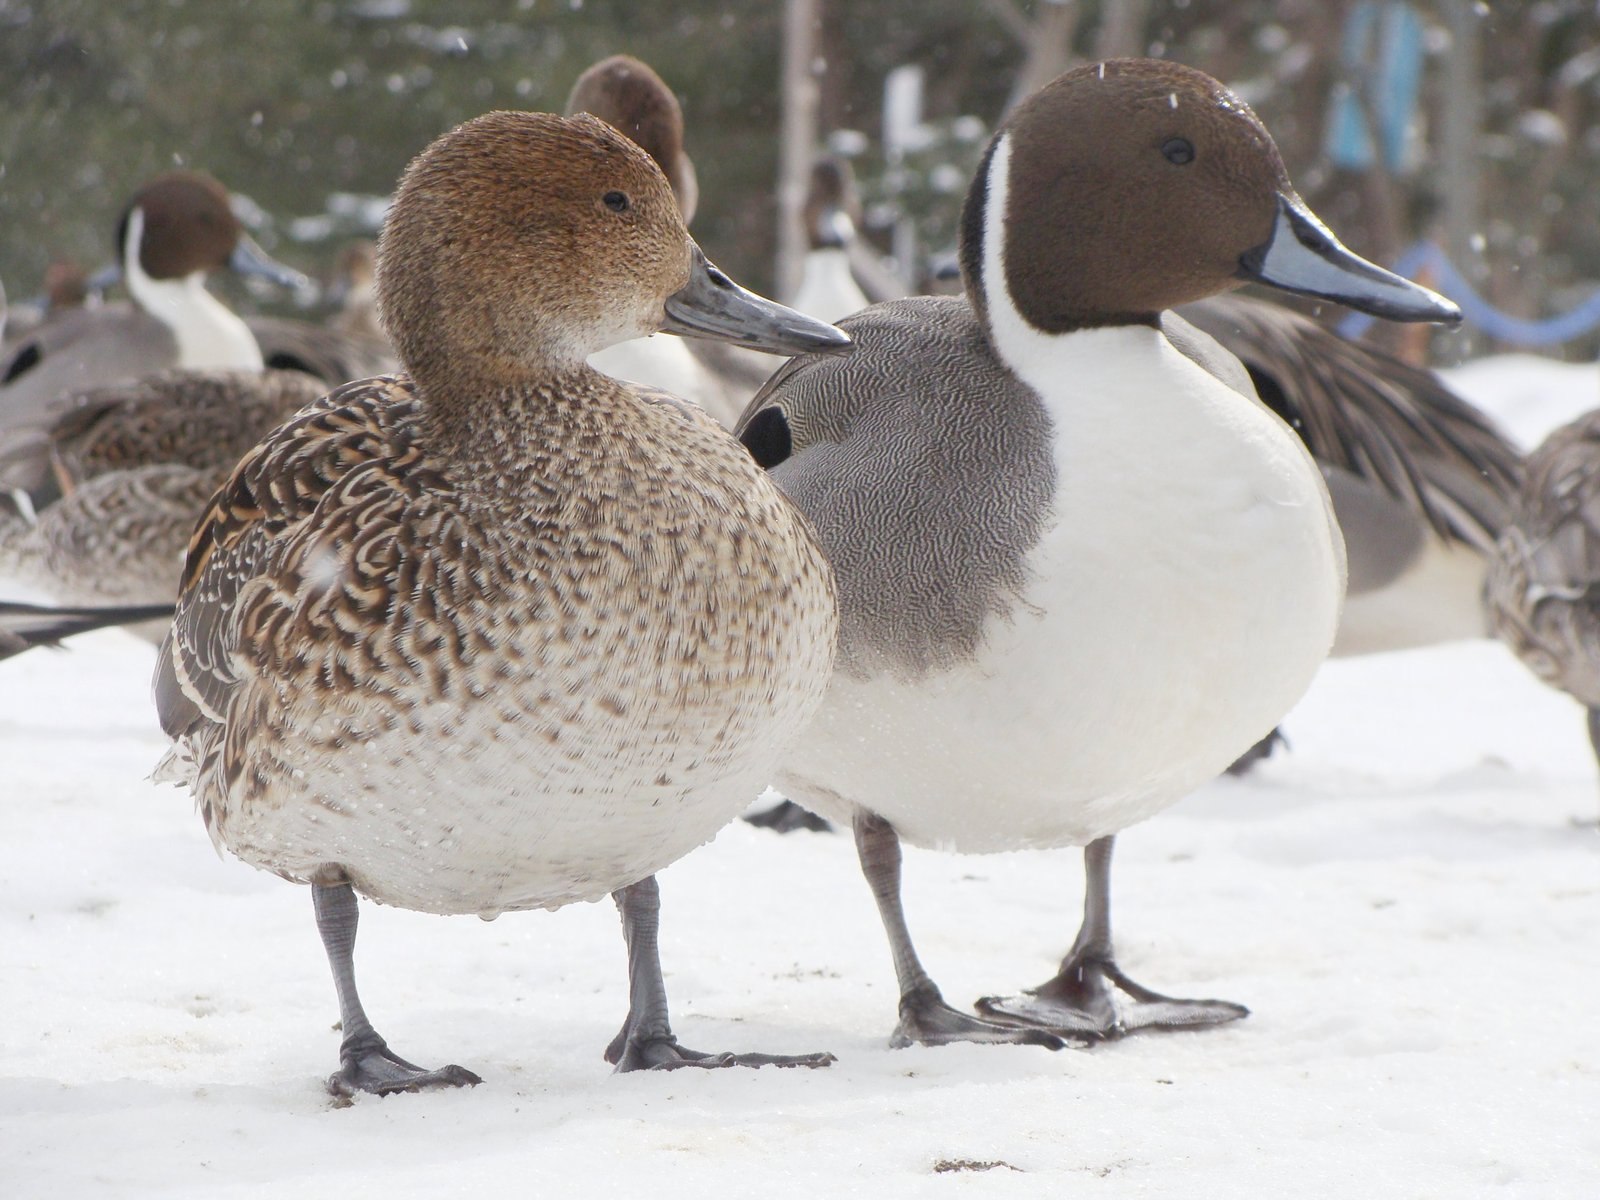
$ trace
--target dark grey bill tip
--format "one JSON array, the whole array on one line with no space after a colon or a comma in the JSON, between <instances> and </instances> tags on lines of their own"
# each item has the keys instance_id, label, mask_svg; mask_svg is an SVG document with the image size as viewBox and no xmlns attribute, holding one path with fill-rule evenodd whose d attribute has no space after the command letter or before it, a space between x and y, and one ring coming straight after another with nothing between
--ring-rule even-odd
<instances>
[{"instance_id":1,"label":"dark grey bill tip","mask_svg":"<svg viewBox=\"0 0 1600 1200\"><path fill-rule=\"evenodd\" d=\"M1280 195L1278 213L1268 240L1240 257L1239 276L1299 294L1330 300L1377 317L1400 322L1427 322L1454 326L1462 321L1459 307L1444 296L1371 263L1344 247L1298 198Z\"/></svg>"},{"instance_id":2,"label":"dark grey bill tip","mask_svg":"<svg viewBox=\"0 0 1600 1200\"><path fill-rule=\"evenodd\" d=\"M853 346L849 335L831 325L747 291L695 250L689 282L666 300L662 332L728 342L748 349L785 356L807 353L842 353Z\"/></svg>"}]
</instances>

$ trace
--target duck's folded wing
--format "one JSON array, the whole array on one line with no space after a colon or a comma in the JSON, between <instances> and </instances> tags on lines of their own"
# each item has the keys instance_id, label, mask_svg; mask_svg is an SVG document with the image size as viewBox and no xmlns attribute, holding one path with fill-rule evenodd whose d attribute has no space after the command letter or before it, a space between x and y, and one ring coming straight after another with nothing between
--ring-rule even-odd
<instances>
[{"instance_id":1,"label":"duck's folded wing","mask_svg":"<svg viewBox=\"0 0 1600 1200\"><path fill-rule=\"evenodd\" d=\"M1015 608L1028 578L1027 557L1046 525L1055 484L1049 420L1039 398L994 358L981 325L965 301L955 297L917 297L871 307L840 322L857 346L849 355L799 355L779 370L746 409L735 434L810 522L836 573L841 605L840 660L845 670L882 668L914 676L973 654L990 620ZM965 398L960 404L941 401L953 388Z\"/></svg>"},{"instance_id":2,"label":"duck's folded wing","mask_svg":"<svg viewBox=\"0 0 1600 1200\"><path fill-rule=\"evenodd\" d=\"M188 734L200 721L222 721L240 677L237 655L242 638L259 636L259 620L283 580L276 577L286 547L329 492L376 464L403 462L417 404L409 379L379 376L340 387L281 426L239 463L200 517L187 551L173 628L160 650L154 687L162 727L174 739Z\"/></svg>"}]
</instances>

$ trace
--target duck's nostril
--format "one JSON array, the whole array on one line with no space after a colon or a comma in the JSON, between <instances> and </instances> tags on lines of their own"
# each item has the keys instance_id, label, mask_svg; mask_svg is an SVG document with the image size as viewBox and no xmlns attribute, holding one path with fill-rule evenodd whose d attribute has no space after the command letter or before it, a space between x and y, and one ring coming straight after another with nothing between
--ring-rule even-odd
<instances>
[{"instance_id":1,"label":"duck's nostril","mask_svg":"<svg viewBox=\"0 0 1600 1200\"><path fill-rule=\"evenodd\" d=\"M736 287L731 278L715 267L708 267L708 275L712 283L719 287L727 289L732 289Z\"/></svg>"}]
</instances>

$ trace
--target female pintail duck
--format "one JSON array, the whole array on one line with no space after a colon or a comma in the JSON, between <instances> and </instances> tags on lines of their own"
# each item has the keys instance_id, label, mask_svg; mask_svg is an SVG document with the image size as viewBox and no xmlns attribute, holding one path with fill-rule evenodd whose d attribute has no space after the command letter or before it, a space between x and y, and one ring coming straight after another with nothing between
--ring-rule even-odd
<instances>
[{"instance_id":1,"label":"female pintail duck","mask_svg":"<svg viewBox=\"0 0 1600 1200\"><path fill-rule=\"evenodd\" d=\"M1321 325L1283 307L1244 296L1219 296L1182 308L1182 315L1243 361L1256 393L1301 436L1322 468L1346 546L1349 571L1348 592L1332 652L1335 656L1382 652L1487 634L1482 592L1486 561L1508 520L1523 470L1521 453L1485 414L1450 390L1434 373L1410 365L1379 349L1343 339Z\"/></svg>"},{"instance_id":2,"label":"female pintail duck","mask_svg":"<svg viewBox=\"0 0 1600 1200\"><path fill-rule=\"evenodd\" d=\"M630 1014L606 1056L620 1068L827 1060L700 1054L678 1045L670 1030L657 950L655 872L709 839L764 786L777 757L818 704L831 668L837 616L830 572L803 519L732 439L694 405L599 374L585 360L602 346L657 330L725 339L780 353L848 348L839 331L747 293L709 265L685 229L668 183L645 153L594 117L498 112L472 120L434 142L404 173L379 246L379 308L407 373L343 386L275 432L239 465L198 524L155 684L161 722L176 743L162 766L190 786L214 840L250 864L308 884L337 986L344 1036L332 1090L385 1092L475 1082L460 1066L427 1071L392 1053L371 1026L356 995L352 963L357 895L427 912L486 916L615 895L629 947Z\"/></svg>"},{"instance_id":3,"label":"female pintail duck","mask_svg":"<svg viewBox=\"0 0 1600 1200\"><path fill-rule=\"evenodd\" d=\"M923 297L876 306L842 322L857 344L850 359L799 358L778 372L752 405L740 437L812 522L836 572L841 602L840 661L827 700L774 779L784 792L854 826L862 864L888 933L901 994L896 1043L970 1040L1059 1044L1060 1036L1105 1036L1143 1025L1202 1025L1245 1015L1238 1004L1170 1000L1133 984L1114 963L1108 885L1112 835L1198 787L1264 734L1303 692L1334 637L1344 579L1343 553L1322 478L1302 443L1273 413L1206 369L1193 330L1173 337L1169 309L1252 279L1399 319L1454 320L1451 304L1352 255L1316 220L1293 190L1272 140L1248 107L1209 76L1172 63L1121 59L1068 72L1020 105L991 140L963 211L961 251L968 298ZM1083 928L1058 977L1023 998L987 1001L982 1019L947 1006L913 950L899 897L900 841L967 852L1086 844L1087 898Z\"/></svg>"},{"instance_id":4,"label":"female pintail duck","mask_svg":"<svg viewBox=\"0 0 1600 1200\"><path fill-rule=\"evenodd\" d=\"M20 580L69 606L174 604L186 547L198 516L237 462L274 428L326 392L325 386L303 373L283 371L172 371L78 393L49 429L0 451L0 470L44 477L44 485L28 494L0 497L0 577ZM159 641L166 628L162 621L137 630Z\"/></svg>"},{"instance_id":5,"label":"female pintail duck","mask_svg":"<svg viewBox=\"0 0 1600 1200\"><path fill-rule=\"evenodd\" d=\"M1528 456L1525 479L1516 500L1514 512L1491 557L1486 588L1487 605L1494 633L1544 682L1569 694L1585 706L1591 744L1600 759L1600 587L1600 426L1600 411L1596 409L1557 429Z\"/></svg>"},{"instance_id":6,"label":"female pintail duck","mask_svg":"<svg viewBox=\"0 0 1600 1200\"><path fill-rule=\"evenodd\" d=\"M120 271L133 303L70 310L41 326L14 346L0 369L0 434L7 438L48 428L60 412L64 397L101 384L135 379L167 368L261 370L261 350L244 322L204 288L207 273L226 267L244 273L265 274L287 285L303 281L303 276L266 257L244 232L230 208L228 193L213 177L189 170L160 175L137 190L118 222L117 241ZM39 487L39 477L0 476L0 489Z\"/></svg>"},{"instance_id":7,"label":"female pintail duck","mask_svg":"<svg viewBox=\"0 0 1600 1200\"><path fill-rule=\"evenodd\" d=\"M671 89L649 65L629 55L613 55L587 68L575 83L566 105L567 114L589 113L630 138L653 158L672 186L685 226L691 222L698 202L698 184L693 164L684 147L684 123L680 104ZM658 387L697 403L727 428L731 428L753 394L778 363L768 356L747 354L725 344L688 342L651 336L608 346L591 358L591 365L614 377Z\"/></svg>"}]
</instances>

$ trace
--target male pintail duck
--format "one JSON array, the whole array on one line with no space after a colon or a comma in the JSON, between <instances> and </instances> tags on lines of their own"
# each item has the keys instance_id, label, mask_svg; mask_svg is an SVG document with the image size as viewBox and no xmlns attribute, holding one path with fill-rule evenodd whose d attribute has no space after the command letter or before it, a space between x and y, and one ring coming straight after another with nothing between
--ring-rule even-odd
<instances>
[{"instance_id":1,"label":"male pintail duck","mask_svg":"<svg viewBox=\"0 0 1600 1200\"><path fill-rule=\"evenodd\" d=\"M1512 517L1491 557L1486 590L1487 604L1494 633L1544 682L1569 694L1585 706L1591 744L1600 759L1600 410L1592 411L1555 430L1527 458L1526 473Z\"/></svg>"},{"instance_id":2,"label":"male pintail duck","mask_svg":"<svg viewBox=\"0 0 1600 1200\"><path fill-rule=\"evenodd\" d=\"M587 113L606 122L648 152L670 182L686 226L691 222L698 202L698 183L692 162L684 147L684 124L681 107L674 93L650 66L628 55L613 55L587 68L575 83L566 105L567 114ZM593 366L614 377L658 387L697 403L727 428L731 428L753 394L777 363L766 355L751 355L726 344L689 342L675 338L645 337L606 347L590 359Z\"/></svg>"},{"instance_id":3,"label":"male pintail duck","mask_svg":"<svg viewBox=\"0 0 1600 1200\"><path fill-rule=\"evenodd\" d=\"M304 374L286 371L195 371L171 370L128 383L108 385L70 396L70 406L37 438L15 441L0 454L0 468L46 478L45 486L23 496L0 497L0 577L20 580L70 606L174 604L185 551L198 516L236 463L275 427L324 394L326 386ZM161 640L164 623L138 630Z\"/></svg>"},{"instance_id":4,"label":"male pintail duck","mask_svg":"<svg viewBox=\"0 0 1600 1200\"><path fill-rule=\"evenodd\" d=\"M671 1034L657 949L657 871L709 839L763 787L785 746L817 707L830 673L837 626L832 576L803 519L735 441L694 405L604 376L585 362L600 347L658 330L716 337L783 354L848 348L839 331L747 293L708 263L685 229L668 183L645 152L594 117L498 112L468 122L434 142L405 172L380 239L379 308L407 373L345 385L275 432L239 464L198 525L154 685L162 724L175 743L162 767L189 785L214 840L250 864L311 885L319 929L335 975L344 1036L332 1090L387 1092L477 1081L459 1066L425 1071L387 1049L357 999L352 962L358 892L380 902L439 914L493 914L615 896L629 956L630 1013L605 1056L620 1068L826 1062L828 1056L705 1055L682 1048Z\"/></svg>"},{"instance_id":5,"label":"male pintail duck","mask_svg":"<svg viewBox=\"0 0 1600 1200\"><path fill-rule=\"evenodd\" d=\"M1303 692L1333 640L1344 581L1343 553L1323 479L1299 438L1260 402L1203 365L1221 352L1166 310L1252 279L1402 320L1455 320L1450 302L1351 255L1295 194L1272 139L1245 103L1208 76L1173 63L1120 59L1070 71L1020 104L990 142L963 209L961 251L968 299L926 296L875 306L841 323L857 343L849 359L798 358L775 374L742 422L741 438L812 522L836 572L841 604L840 664L820 713L782 764L774 784L830 817L853 820L860 859L888 933L901 996L896 1042L1058 1042L1061 1036L1106 1036L1144 1025L1204 1025L1245 1015L1229 1002L1170 1000L1133 984L1115 964L1108 917L1111 837L1213 777L1270 728ZM1022 998L985 1001L983 1019L950 1008L915 955L900 901L900 841L967 852L1085 844L1088 879L1084 925L1057 978Z\"/></svg>"},{"instance_id":6,"label":"male pintail duck","mask_svg":"<svg viewBox=\"0 0 1600 1200\"><path fill-rule=\"evenodd\" d=\"M870 302L852 273L850 251L860 221L861 207L852 169L846 160L830 154L813 163L803 213L808 242L801 282L792 301L795 308L824 320L837 321L867 306Z\"/></svg>"},{"instance_id":7,"label":"male pintail duck","mask_svg":"<svg viewBox=\"0 0 1600 1200\"><path fill-rule=\"evenodd\" d=\"M138 378L166 368L260 370L264 364L259 347L244 322L203 287L207 273L226 267L245 273L264 274L289 285L304 278L267 257L243 231L230 207L228 193L215 179L195 171L173 171L157 177L137 190L118 222L117 241L120 269L133 303L67 310L14 345L0 369L0 432L9 435L47 428L58 414L63 397L97 385ZM40 478L0 477L0 488L37 488Z\"/></svg>"}]
</instances>

